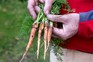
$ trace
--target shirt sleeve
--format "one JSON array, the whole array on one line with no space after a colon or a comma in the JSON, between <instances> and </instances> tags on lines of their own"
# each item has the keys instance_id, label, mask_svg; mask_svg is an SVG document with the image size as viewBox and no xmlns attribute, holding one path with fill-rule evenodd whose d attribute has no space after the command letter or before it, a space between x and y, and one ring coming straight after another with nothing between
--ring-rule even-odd
<instances>
[{"instance_id":1,"label":"shirt sleeve","mask_svg":"<svg viewBox=\"0 0 93 62\"><path fill-rule=\"evenodd\" d=\"M91 38L92 37L93 39L93 10L86 12L81 12L80 15L80 22L78 31L78 35L82 37Z\"/></svg>"},{"instance_id":2,"label":"shirt sleeve","mask_svg":"<svg viewBox=\"0 0 93 62\"><path fill-rule=\"evenodd\" d=\"M80 15L80 22L85 22L86 21L93 20L93 10L86 12L81 12Z\"/></svg>"}]
</instances>

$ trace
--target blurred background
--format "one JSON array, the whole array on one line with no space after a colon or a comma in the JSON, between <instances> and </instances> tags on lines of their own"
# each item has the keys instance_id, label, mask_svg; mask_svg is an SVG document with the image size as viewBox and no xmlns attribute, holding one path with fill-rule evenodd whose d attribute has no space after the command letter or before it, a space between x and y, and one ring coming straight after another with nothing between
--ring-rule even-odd
<instances>
[{"instance_id":1,"label":"blurred background","mask_svg":"<svg viewBox=\"0 0 93 62\"><path fill-rule=\"evenodd\" d=\"M31 28L31 23L33 22L31 17L27 9L27 0L0 0L0 62L19 62L19 61L21 58L23 53L24 53L26 46L26 45L28 41ZM44 62L43 59L43 49L39 50L41 51L40 54L39 58L40 59L36 60L36 44L38 43L34 42L33 43L32 49L31 47L29 51L27 54L27 55L23 61L24 62ZM47 56L47 57L46 60L47 58L46 62L49 62L49 56ZM37 40L36 38L35 40Z\"/></svg>"}]
</instances>

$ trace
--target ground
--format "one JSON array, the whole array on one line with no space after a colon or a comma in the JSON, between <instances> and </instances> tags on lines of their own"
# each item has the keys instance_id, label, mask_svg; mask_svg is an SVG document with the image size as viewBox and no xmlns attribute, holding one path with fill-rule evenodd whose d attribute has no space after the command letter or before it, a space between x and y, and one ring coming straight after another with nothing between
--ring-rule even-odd
<instances>
[{"instance_id":1,"label":"ground","mask_svg":"<svg viewBox=\"0 0 93 62\"><path fill-rule=\"evenodd\" d=\"M28 41L29 36L31 27L30 27L32 22L33 22L31 17L26 7L27 7L26 4L27 6L27 2L22 0L23 1L17 0L5 0L7 1L3 0L0 0L0 62L17 62L21 59L22 55L25 50L26 45ZM28 53L23 62L37 62L35 61L39 62L43 62L43 50L42 48L40 54L41 52L41 54L38 61L36 59L36 44L38 43L34 42L33 43L32 49L31 47ZM46 62L49 62L47 59ZM37 40L36 38L35 40Z\"/></svg>"}]
</instances>

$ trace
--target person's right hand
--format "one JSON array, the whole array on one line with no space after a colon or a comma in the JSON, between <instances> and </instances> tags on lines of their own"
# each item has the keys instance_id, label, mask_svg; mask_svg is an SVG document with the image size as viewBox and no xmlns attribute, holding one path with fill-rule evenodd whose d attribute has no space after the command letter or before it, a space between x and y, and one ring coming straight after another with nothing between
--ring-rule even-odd
<instances>
[{"instance_id":1,"label":"person's right hand","mask_svg":"<svg viewBox=\"0 0 93 62\"><path fill-rule=\"evenodd\" d=\"M37 14L40 10L40 7L38 5L39 2L44 3L45 7L44 5L44 12L45 14L49 14L50 11L53 3L53 0L28 0L28 4L27 7L30 13L34 20L35 18L36 20L36 12Z\"/></svg>"},{"instance_id":2,"label":"person's right hand","mask_svg":"<svg viewBox=\"0 0 93 62\"><path fill-rule=\"evenodd\" d=\"M48 14L47 17L50 21L54 22L58 22L62 23L63 28L61 28L53 27L53 34L58 38L63 39L61 40L66 40L72 37L78 33L79 23L80 18L80 14L78 13L68 13L70 14L60 15L56 15Z\"/></svg>"}]
</instances>

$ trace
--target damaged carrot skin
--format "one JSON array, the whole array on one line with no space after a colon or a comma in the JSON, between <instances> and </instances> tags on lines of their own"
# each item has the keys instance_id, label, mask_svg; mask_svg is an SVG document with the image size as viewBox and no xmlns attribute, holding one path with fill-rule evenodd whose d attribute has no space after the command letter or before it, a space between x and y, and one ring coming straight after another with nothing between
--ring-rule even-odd
<instances>
[{"instance_id":1,"label":"damaged carrot skin","mask_svg":"<svg viewBox=\"0 0 93 62\"><path fill-rule=\"evenodd\" d=\"M26 55L30 47L31 46L35 36L36 31L38 27L38 23L34 23L32 28L30 36L29 41L27 45L26 50L23 55L20 61L18 62L22 62Z\"/></svg>"},{"instance_id":2,"label":"damaged carrot skin","mask_svg":"<svg viewBox=\"0 0 93 62\"><path fill-rule=\"evenodd\" d=\"M46 20L44 30L44 61L46 58L46 54L47 46L47 42L48 30L48 22Z\"/></svg>"},{"instance_id":3,"label":"damaged carrot skin","mask_svg":"<svg viewBox=\"0 0 93 62\"><path fill-rule=\"evenodd\" d=\"M44 22L41 22L40 25L38 33L38 37L37 48L37 60L39 56L40 45L41 35L44 28Z\"/></svg>"}]
</instances>

